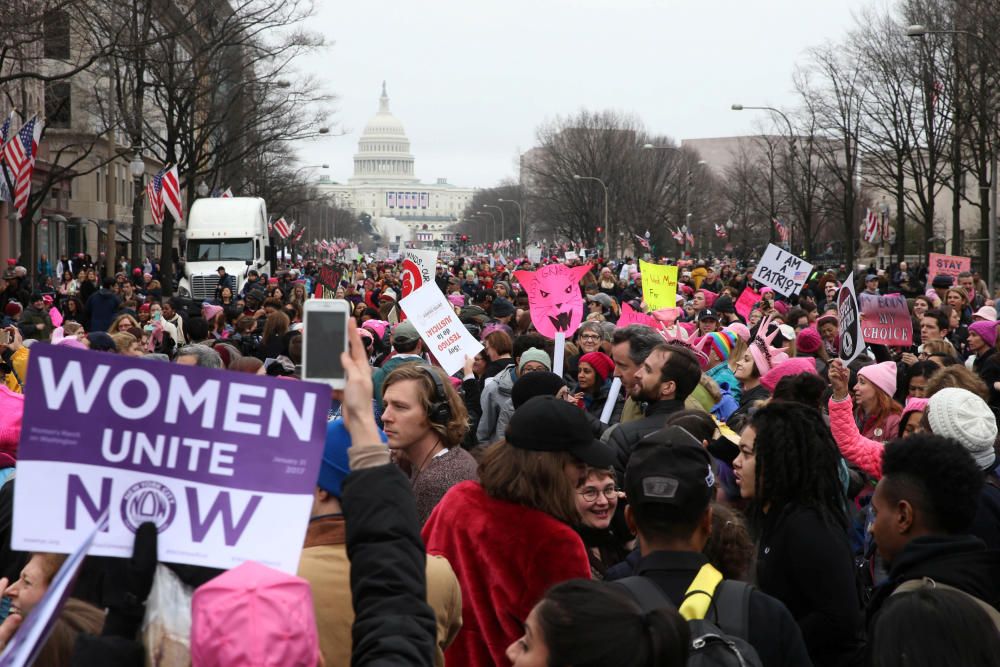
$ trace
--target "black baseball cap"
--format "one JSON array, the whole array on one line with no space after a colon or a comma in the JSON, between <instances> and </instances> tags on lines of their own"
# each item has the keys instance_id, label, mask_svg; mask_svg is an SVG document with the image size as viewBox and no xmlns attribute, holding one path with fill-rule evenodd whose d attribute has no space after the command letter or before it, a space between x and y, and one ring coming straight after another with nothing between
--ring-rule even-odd
<instances>
[{"instance_id":1,"label":"black baseball cap","mask_svg":"<svg viewBox=\"0 0 1000 667\"><path fill-rule=\"evenodd\" d=\"M698 320L701 321L709 319L719 320L718 312L710 308L706 308L701 311L700 312Z\"/></svg>"},{"instance_id":2,"label":"black baseball cap","mask_svg":"<svg viewBox=\"0 0 1000 667\"><path fill-rule=\"evenodd\" d=\"M639 441L630 456L625 473L625 489L630 504L661 503L683 508L697 509L708 506L715 492L715 477L712 471L710 455L698 440L686 430L678 426L668 426L649 435Z\"/></svg>"},{"instance_id":3,"label":"black baseball cap","mask_svg":"<svg viewBox=\"0 0 1000 667\"><path fill-rule=\"evenodd\" d=\"M553 395L532 397L514 411L506 431L506 440L511 446L530 451L567 452L587 464L595 467L610 468L615 462L614 452L608 445L593 438L591 428L583 410Z\"/></svg>"}]
</instances>

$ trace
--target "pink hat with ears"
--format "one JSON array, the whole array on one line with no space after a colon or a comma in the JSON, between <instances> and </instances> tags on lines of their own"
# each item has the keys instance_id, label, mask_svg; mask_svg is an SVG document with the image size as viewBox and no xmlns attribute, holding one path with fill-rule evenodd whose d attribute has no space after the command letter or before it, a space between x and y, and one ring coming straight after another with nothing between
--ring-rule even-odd
<instances>
[{"instance_id":1,"label":"pink hat with ears","mask_svg":"<svg viewBox=\"0 0 1000 667\"><path fill-rule=\"evenodd\" d=\"M252 561L247 561L198 587L194 592L191 604L191 634L190 641L192 664L201 667L228 667L232 665L252 665L261 667L273 665L317 665L321 659L313 604L309 583L304 579L273 569Z\"/></svg>"},{"instance_id":2,"label":"pink hat with ears","mask_svg":"<svg viewBox=\"0 0 1000 667\"><path fill-rule=\"evenodd\" d=\"M897 368L895 362L887 361L867 366L858 371L858 375L865 378L869 382L874 385L890 397L895 394L897 383Z\"/></svg>"},{"instance_id":3,"label":"pink hat with ears","mask_svg":"<svg viewBox=\"0 0 1000 667\"><path fill-rule=\"evenodd\" d=\"M724 328L724 331L728 331L732 333L737 337L745 342L749 342L751 337L750 329L744 324L740 322L734 322Z\"/></svg>"},{"instance_id":4,"label":"pink hat with ears","mask_svg":"<svg viewBox=\"0 0 1000 667\"><path fill-rule=\"evenodd\" d=\"M761 377L760 383L772 393L780 380L786 376L797 375L804 373L808 373L818 375L816 367L816 359L813 357L801 357L787 358L783 361L774 363L769 371Z\"/></svg>"},{"instance_id":5,"label":"pink hat with ears","mask_svg":"<svg viewBox=\"0 0 1000 667\"><path fill-rule=\"evenodd\" d=\"M761 377L768 373L773 367L788 359L788 355L782 351L773 347L771 343L780 332L777 326L769 335L767 332L773 318L769 315L758 325L756 337L751 341L748 348L756 365L758 372Z\"/></svg>"},{"instance_id":6,"label":"pink hat with ears","mask_svg":"<svg viewBox=\"0 0 1000 667\"><path fill-rule=\"evenodd\" d=\"M696 290L702 293L705 299L706 304L709 308L714 304L719 295L716 293L706 289L702 289Z\"/></svg>"}]
</instances>

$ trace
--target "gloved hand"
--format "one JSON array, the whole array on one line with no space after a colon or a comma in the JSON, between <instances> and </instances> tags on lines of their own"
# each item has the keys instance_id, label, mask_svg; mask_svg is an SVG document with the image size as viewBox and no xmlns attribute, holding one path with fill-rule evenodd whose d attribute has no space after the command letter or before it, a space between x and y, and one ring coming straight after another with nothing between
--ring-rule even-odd
<instances>
[{"instance_id":1,"label":"gloved hand","mask_svg":"<svg viewBox=\"0 0 1000 667\"><path fill-rule=\"evenodd\" d=\"M158 531L153 523L145 522L137 529L132 556L128 559L109 558L106 562L105 583L105 599L109 610L102 635L107 636L117 636L133 639L137 634L145 612L144 604L152 588L157 564L158 544Z\"/></svg>"}]
</instances>

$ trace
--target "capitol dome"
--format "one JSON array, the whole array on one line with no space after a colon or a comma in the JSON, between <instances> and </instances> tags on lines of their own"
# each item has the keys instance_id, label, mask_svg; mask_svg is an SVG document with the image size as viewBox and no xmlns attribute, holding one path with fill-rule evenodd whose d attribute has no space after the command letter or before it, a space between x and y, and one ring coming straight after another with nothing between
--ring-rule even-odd
<instances>
[{"instance_id":1,"label":"capitol dome","mask_svg":"<svg viewBox=\"0 0 1000 667\"><path fill-rule=\"evenodd\" d=\"M349 183L413 184L419 182L415 176L413 156L410 152L410 144L401 121L391 113L385 82L383 82L378 111L367 123L358 143L358 151L354 157L354 173Z\"/></svg>"}]
</instances>

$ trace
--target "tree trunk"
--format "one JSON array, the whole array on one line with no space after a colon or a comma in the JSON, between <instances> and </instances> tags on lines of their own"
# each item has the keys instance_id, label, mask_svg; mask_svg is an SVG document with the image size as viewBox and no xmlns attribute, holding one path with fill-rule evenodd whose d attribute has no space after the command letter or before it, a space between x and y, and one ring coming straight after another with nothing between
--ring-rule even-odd
<instances>
[{"instance_id":1,"label":"tree trunk","mask_svg":"<svg viewBox=\"0 0 1000 667\"><path fill-rule=\"evenodd\" d=\"M164 213L161 232L160 279L163 297L168 298L173 295L173 277L174 273L173 264L173 251L174 219L172 213L167 208Z\"/></svg>"}]
</instances>

